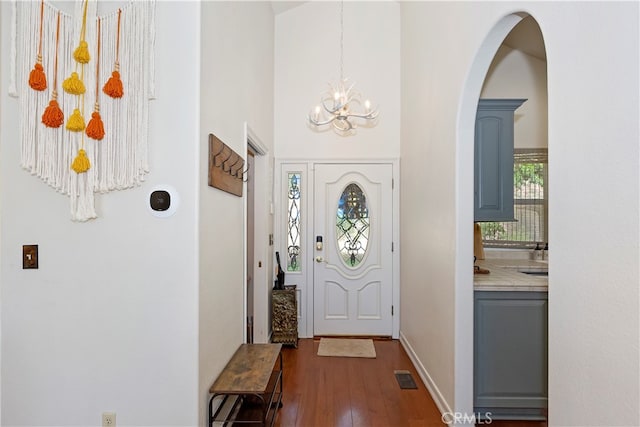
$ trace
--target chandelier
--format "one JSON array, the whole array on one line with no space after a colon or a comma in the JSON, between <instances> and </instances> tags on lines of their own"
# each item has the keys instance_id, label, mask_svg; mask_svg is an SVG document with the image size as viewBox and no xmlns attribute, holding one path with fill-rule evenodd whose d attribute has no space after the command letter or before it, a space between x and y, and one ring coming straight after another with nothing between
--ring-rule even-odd
<instances>
[{"instance_id":1,"label":"chandelier","mask_svg":"<svg viewBox=\"0 0 640 427\"><path fill-rule=\"evenodd\" d=\"M344 135L349 133L356 128L355 119L363 119L366 123L373 124L378 116L378 109L371 109L371 104L369 100L361 101L361 97L359 93L353 90L355 83L350 83L348 79L344 78L343 71L344 32L343 17L343 0L340 3L340 80L335 83L329 83L329 88L327 92L321 99L321 104L316 106L314 110L308 115L308 120L310 124L318 128L331 124L336 132Z\"/></svg>"}]
</instances>

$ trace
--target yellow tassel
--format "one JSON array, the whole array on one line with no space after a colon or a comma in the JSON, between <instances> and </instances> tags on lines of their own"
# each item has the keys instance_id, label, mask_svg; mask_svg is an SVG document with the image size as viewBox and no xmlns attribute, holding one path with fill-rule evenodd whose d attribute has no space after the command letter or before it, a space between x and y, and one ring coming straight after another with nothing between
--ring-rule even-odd
<instances>
[{"instance_id":1,"label":"yellow tassel","mask_svg":"<svg viewBox=\"0 0 640 427\"><path fill-rule=\"evenodd\" d=\"M75 50L73 54L74 59L79 63L84 64L88 63L90 60L90 56L87 42L83 40Z\"/></svg>"},{"instance_id":2,"label":"yellow tassel","mask_svg":"<svg viewBox=\"0 0 640 427\"><path fill-rule=\"evenodd\" d=\"M105 134L103 122L99 113L97 110L92 113L92 117L86 127L86 132L87 136L96 140L102 140Z\"/></svg>"},{"instance_id":3,"label":"yellow tassel","mask_svg":"<svg viewBox=\"0 0 640 427\"><path fill-rule=\"evenodd\" d=\"M60 108L55 96L54 94L54 98L50 101L49 105L45 110L42 117L42 123L48 127L57 128L61 126L64 122L64 113Z\"/></svg>"},{"instance_id":4,"label":"yellow tassel","mask_svg":"<svg viewBox=\"0 0 640 427\"><path fill-rule=\"evenodd\" d=\"M65 92L74 95L80 95L85 93L86 89L84 83L80 79L77 72L73 72L69 78L65 79L62 85Z\"/></svg>"},{"instance_id":5,"label":"yellow tassel","mask_svg":"<svg viewBox=\"0 0 640 427\"><path fill-rule=\"evenodd\" d=\"M89 170L91 166L88 158L84 149L80 149L77 156L73 161L71 167L77 174L85 172Z\"/></svg>"},{"instance_id":6,"label":"yellow tassel","mask_svg":"<svg viewBox=\"0 0 640 427\"><path fill-rule=\"evenodd\" d=\"M67 130L77 132L84 131L85 127L84 119L80 113L79 109L75 108L71 116L67 122L66 127Z\"/></svg>"},{"instance_id":7,"label":"yellow tassel","mask_svg":"<svg viewBox=\"0 0 640 427\"><path fill-rule=\"evenodd\" d=\"M30 73L29 80L29 84L31 88L38 91L42 91L47 88L47 84L46 77L41 61L41 57L39 54L38 58L38 62L34 66Z\"/></svg>"}]
</instances>

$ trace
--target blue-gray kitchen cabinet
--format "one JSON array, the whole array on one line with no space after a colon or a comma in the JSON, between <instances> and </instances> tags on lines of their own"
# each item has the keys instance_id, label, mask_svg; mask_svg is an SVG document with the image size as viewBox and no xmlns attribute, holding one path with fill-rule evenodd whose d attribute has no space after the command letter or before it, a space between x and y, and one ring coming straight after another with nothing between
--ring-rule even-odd
<instances>
[{"instance_id":1,"label":"blue-gray kitchen cabinet","mask_svg":"<svg viewBox=\"0 0 640 427\"><path fill-rule=\"evenodd\" d=\"M474 291L474 410L481 415L489 412L492 419L544 419L547 405L547 362L548 332L547 328L548 292L532 291Z\"/></svg>"},{"instance_id":2,"label":"blue-gray kitchen cabinet","mask_svg":"<svg viewBox=\"0 0 640 427\"><path fill-rule=\"evenodd\" d=\"M514 111L524 103L527 99L480 99L476 116L474 154L475 158L474 181L474 221L514 221L513 186L513 180L514 120Z\"/></svg>"}]
</instances>

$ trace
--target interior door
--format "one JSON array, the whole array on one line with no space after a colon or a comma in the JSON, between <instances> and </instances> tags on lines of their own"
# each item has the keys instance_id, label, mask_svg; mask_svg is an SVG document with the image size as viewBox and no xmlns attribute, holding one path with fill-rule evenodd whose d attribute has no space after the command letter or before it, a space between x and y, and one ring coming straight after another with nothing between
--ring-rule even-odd
<instances>
[{"instance_id":1,"label":"interior door","mask_svg":"<svg viewBox=\"0 0 640 427\"><path fill-rule=\"evenodd\" d=\"M316 242L314 252L314 335L361 335L392 336L392 265L392 164L316 164L314 174L314 233Z\"/></svg>"}]
</instances>

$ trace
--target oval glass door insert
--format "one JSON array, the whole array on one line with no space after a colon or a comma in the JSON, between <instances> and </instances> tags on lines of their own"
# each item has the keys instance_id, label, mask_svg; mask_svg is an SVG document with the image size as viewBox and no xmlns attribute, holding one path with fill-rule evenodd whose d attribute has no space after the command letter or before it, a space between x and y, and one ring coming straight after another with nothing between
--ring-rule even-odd
<instances>
[{"instance_id":1,"label":"oval glass door insert","mask_svg":"<svg viewBox=\"0 0 640 427\"><path fill-rule=\"evenodd\" d=\"M357 267L361 263L365 256L368 245L370 227L368 206L365 194L359 185L351 182L343 191L338 201L336 221L336 238L339 253L346 266L353 268Z\"/></svg>"}]
</instances>

